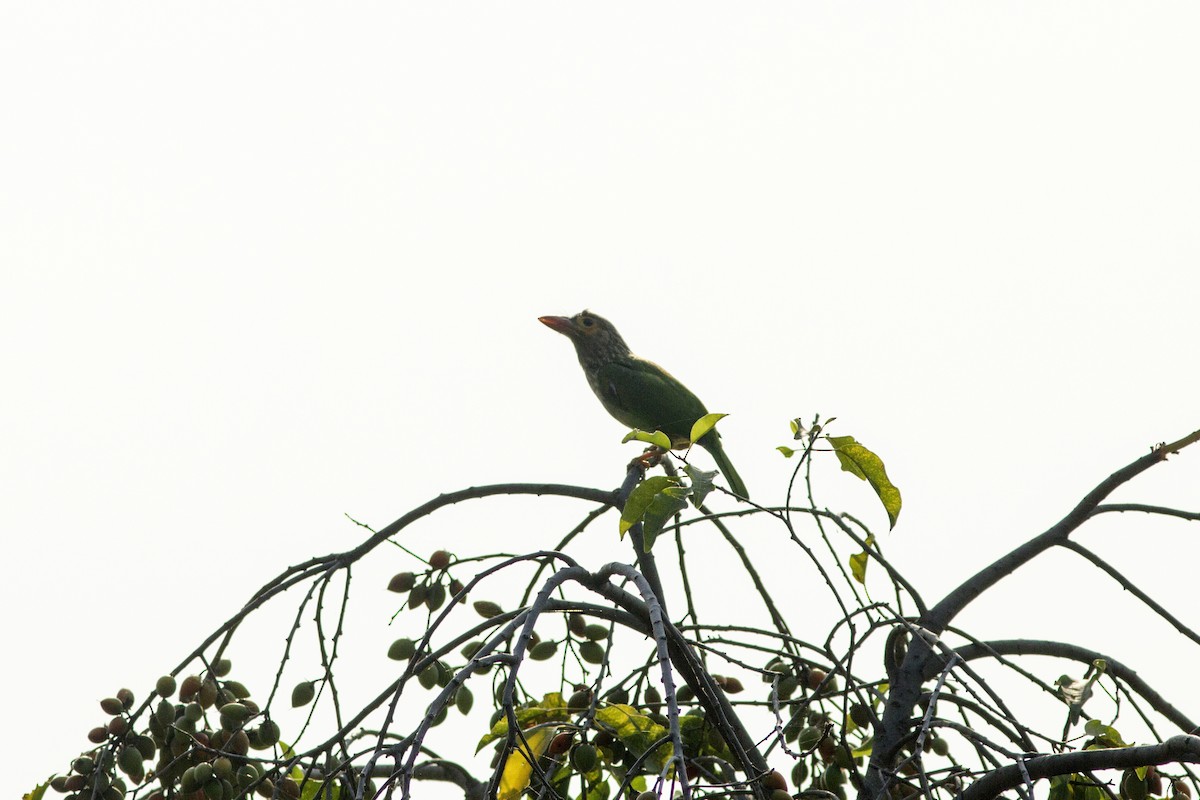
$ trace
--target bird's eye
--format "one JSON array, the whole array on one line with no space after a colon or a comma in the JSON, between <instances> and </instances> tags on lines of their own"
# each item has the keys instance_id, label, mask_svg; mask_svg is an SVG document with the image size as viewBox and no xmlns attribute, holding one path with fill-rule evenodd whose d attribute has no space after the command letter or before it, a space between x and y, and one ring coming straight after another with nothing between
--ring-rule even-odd
<instances>
[{"instance_id":1,"label":"bird's eye","mask_svg":"<svg viewBox=\"0 0 1200 800\"><path fill-rule=\"evenodd\" d=\"M591 327L594 323L594 319L590 317L584 317L581 321L582 325L586 327Z\"/></svg>"}]
</instances>

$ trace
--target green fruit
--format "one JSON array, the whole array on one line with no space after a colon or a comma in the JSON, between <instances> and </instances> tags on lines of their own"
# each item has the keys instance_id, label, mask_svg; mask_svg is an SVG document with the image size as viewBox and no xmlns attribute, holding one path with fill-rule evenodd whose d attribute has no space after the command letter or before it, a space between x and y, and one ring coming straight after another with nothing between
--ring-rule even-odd
<instances>
[{"instance_id":1,"label":"green fruit","mask_svg":"<svg viewBox=\"0 0 1200 800\"><path fill-rule=\"evenodd\" d=\"M609 635L609 627L596 623L585 625L583 636L587 639L594 641L601 641L607 639Z\"/></svg>"},{"instance_id":2,"label":"green fruit","mask_svg":"<svg viewBox=\"0 0 1200 800\"><path fill-rule=\"evenodd\" d=\"M677 688L675 695L677 703L684 703L689 702L694 699L695 693L691 686L685 684Z\"/></svg>"},{"instance_id":3,"label":"green fruit","mask_svg":"<svg viewBox=\"0 0 1200 800\"><path fill-rule=\"evenodd\" d=\"M428 666L418 674L418 681L421 686L426 689L432 689L437 683L440 673L437 663L433 663Z\"/></svg>"},{"instance_id":4,"label":"green fruit","mask_svg":"<svg viewBox=\"0 0 1200 800\"><path fill-rule=\"evenodd\" d=\"M124 747L119 753L117 759L117 765L124 772L132 777L136 773L144 773L141 752L135 747Z\"/></svg>"},{"instance_id":5,"label":"green fruit","mask_svg":"<svg viewBox=\"0 0 1200 800\"><path fill-rule=\"evenodd\" d=\"M413 639L405 637L394 641L389 648L387 655L389 659L401 661L405 661L411 658L416 651L416 645Z\"/></svg>"},{"instance_id":6,"label":"green fruit","mask_svg":"<svg viewBox=\"0 0 1200 800\"><path fill-rule=\"evenodd\" d=\"M271 747L279 740L280 734L280 729L277 723L272 720L266 720L258 728L260 742L262 742L262 746L256 749L265 749Z\"/></svg>"},{"instance_id":7,"label":"green fruit","mask_svg":"<svg viewBox=\"0 0 1200 800\"><path fill-rule=\"evenodd\" d=\"M823 737L823 730L810 726L801 730L797 738L797 747L806 752L811 751L817 747Z\"/></svg>"},{"instance_id":8,"label":"green fruit","mask_svg":"<svg viewBox=\"0 0 1200 800\"><path fill-rule=\"evenodd\" d=\"M579 646L579 656L586 662L594 664L600 664L604 662L605 656L605 648L595 641L584 641Z\"/></svg>"},{"instance_id":9,"label":"green fruit","mask_svg":"<svg viewBox=\"0 0 1200 800\"><path fill-rule=\"evenodd\" d=\"M139 735L132 738L131 742L137 749L145 761L154 757L157 749L154 741L150 736Z\"/></svg>"},{"instance_id":10,"label":"green fruit","mask_svg":"<svg viewBox=\"0 0 1200 800\"><path fill-rule=\"evenodd\" d=\"M231 702L220 707L219 712L222 717L226 717L236 723L240 723L249 718L251 712L245 705L235 702Z\"/></svg>"},{"instance_id":11,"label":"green fruit","mask_svg":"<svg viewBox=\"0 0 1200 800\"><path fill-rule=\"evenodd\" d=\"M311 681L302 681L293 688L291 696L291 704L293 708L303 707L312 701L315 695L315 682Z\"/></svg>"},{"instance_id":12,"label":"green fruit","mask_svg":"<svg viewBox=\"0 0 1200 800\"><path fill-rule=\"evenodd\" d=\"M557 642L546 640L537 643L529 652L530 659L537 661L547 660L551 658L555 655L557 648Z\"/></svg>"},{"instance_id":13,"label":"green fruit","mask_svg":"<svg viewBox=\"0 0 1200 800\"><path fill-rule=\"evenodd\" d=\"M456 690L454 701L457 708L462 715L468 715L473 705L473 695L467 686L461 686Z\"/></svg>"},{"instance_id":14,"label":"green fruit","mask_svg":"<svg viewBox=\"0 0 1200 800\"><path fill-rule=\"evenodd\" d=\"M494 602L485 600L482 600L473 602L473 607L478 614L486 619L489 619L501 615L503 612L502 608Z\"/></svg>"},{"instance_id":15,"label":"green fruit","mask_svg":"<svg viewBox=\"0 0 1200 800\"><path fill-rule=\"evenodd\" d=\"M446 592L445 587L441 584L434 584L429 587L425 601L428 610L432 612L436 611L444 604L446 597Z\"/></svg>"},{"instance_id":16,"label":"green fruit","mask_svg":"<svg viewBox=\"0 0 1200 800\"><path fill-rule=\"evenodd\" d=\"M477 652L482 648L484 643L478 640L469 642L461 648L460 653L463 657L468 660L472 659Z\"/></svg>"},{"instance_id":17,"label":"green fruit","mask_svg":"<svg viewBox=\"0 0 1200 800\"><path fill-rule=\"evenodd\" d=\"M233 774L233 765L229 758L223 756L217 758L212 762L213 772L216 777L220 779L227 779Z\"/></svg>"},{"instance_id":18,"label":"green fruit","mask_svg":"<svg viewBox=\"0 0 1200 800\"><path fill-rule=\"evenodd\" d=\"M95 768L95 762L91 757L85 756L81 756L72 761L72 767L73 771L82 775L87 775L93 772Z\"/></svg>"},{"instance_id":19,"label":"green fruit","mask_svg":"<svg viewBox=\"0 0 1200 800\"><path fill-rule=\"evenodd\" d=\"M792 783L794 787L801 788L809 773L807 762L799 759L793 767L791 774Z\"/></svg>"},{"instance_id":20,"label":"green fruit","mask_svg":"<svg viewBox=\"0 0 1200 800\"><path fill-rule=\"evenodd\" d=\"M212 666L212 669L215 675L222 677L226 676L231 670L231 661L227 658L221 658L214 662Z\"/></svg>"},{"instance_id":21,"label":"green fruit","mask_svg":"<svg viewBox=\"0 0 1200 800\"><path fill-rule=\"evenodd\" d=\"M388 591L399 593L404 593L409 591L415 586L416 580L416 575L412 572L401 572L392 577L387 587Z\"/></svg>"},{"instance_id":22,"label":"green fruit","mask_svg":"<svg viewBox=\"0 0 1200 800\"><path fill-rule=\"evenodd\" d=\"M247 787L258 778L258 774L254 767L250 764L245 764L237 770L237 785L243 788Z\"/></svg>"},{"instance_id":23,"label":"green fruit","mask_svg":"<svg viewBox=\"0 0 1200 800\"><path fill-rule=\"evenodd\" d=\"M948 756L950 750L948 741L945 739L940 737L933 740L932 745L933 752L937 755L944 757Z\"/></svg>"},{"instance_id":24,"label":"green fruit","mask_svg":"<svg viewBox=\"0 0 1200 800\"><path fill-rule=\"evenodd\" d=\"M571 633L578 637L584 637L587 626L586 618L582 613L573 612L568 615L568 628Z\"/></svg>"},{"instance_id":25,"label":"green fruit","mask_svg":"<svg viewBox=\"0 0 1200 800\"><path fill-rule=\"evenodd\" d=\"M202 684L196 698L203 708L211 707L216 701L219 690L215 682L210 679L206 679Z\"/></svg>"},{"instance_id":26,"label":"green fruit","mask_svg":"<svg viewBox=\"0 0 1200 800\"><path fill-rule=\"evenodd\" d=\"M630 698L628 690L621 686L617 686L602 695L607 702L617 704L628 704Z\"/></svg>"},{"instance_id":27,"label":"green fruit","mask_svg":"<svg viewBox=\"0 0 1200 800\"><path fill-rule=\"evenodd\" d=\"M428 593L428 587L423 584L414 587L410 591L407 605L409 609L414 609L420 606L424 603Z\"/></svg>"},{"instance_id":28,"label":"green fruit","mask_svg":"<svg viewBox=\"0 0 1200 800\"><path fill-rule=\"evenodd\" d=\"M592 771L596 765L598 758L598 754L596 748L592 745L585 743L581 743L574 748L571 754L570 760L573 767L581 773L588 773Z\"/></svg>"},{"instance_id":29,"label":"green fruit","mask_svg":"<svg viewBox=\"0 0 1200 800\"><path fill-rule=\"evenodd\" d=\"M648 685L643 693L643 702L652 710L657 711L661 704L662 700L661 692L653 685Z\"/></svg>"},{"instance_id":30,"label":"green fruit","mask_svg":"<svg viewBox=\"0 0 1200 800\"><path fill-rule=\"evenodd\" d=\"M168 698L172 696L176 689L176 681L174 677L170 675L163 675L156 681L155 692L160 696L164 698Z\"/></svg>"},{"instance_id":31,"label":"green fruit","mask_svg":"<svg viewBox=\"0 0 1200 800\"><path fill-rule=\"evenodd\" d=\"M203 716L204 710L198 702L190 702L184 709L182 718L188 722L193 723L198 723Z\"/></svg>"},{"instance_id":32,"label":"green fruit","mask_svg":"<svg viewBox=\"0 0 1200 800\"><path fill-rule=\"evenodd\" d=\"M567 705L569 711L578 712L585 710L591 705L592 694L589 689L585 688L574 692L569 698Z\"/></svg>"},{"instance_id":33,"label":"green fruit","mask_svg":"<svg viewBox=\"0 0 1200 800\"><path fill-rule=\"evenodd\" d=\"M851 706L849 710L849 716L856 726L860 728L867 728L872 724L873 716L870 708L866 704L856 703Z\"/></svg>"},{"instance_id":34,"label":"green fruit","mask_svg":"<svg viewBox=\"0 0 1200 800\"><path fill-rule=\"evenodd\" d=\"M250 697L251 693L242 683L232 680L228 680L224 682L224 689L234 698L238 700L243 700Z\"/></svg>"},{"instance_id":35,"label":"green fruit","mask_svg":"<svg viewBox=\"0 0 1200 800\"><path fill-rule=\"evenodd\" d=\"M842 768L836 765L831 765L825 770L824 779L826 787L832 789L845 783L845 773Z\"/></svg>"}]
</instances>

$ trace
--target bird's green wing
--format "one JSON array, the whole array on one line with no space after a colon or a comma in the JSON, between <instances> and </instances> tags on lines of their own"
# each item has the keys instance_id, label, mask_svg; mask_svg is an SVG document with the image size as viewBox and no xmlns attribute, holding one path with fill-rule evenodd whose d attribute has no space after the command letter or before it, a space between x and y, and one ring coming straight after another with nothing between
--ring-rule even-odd
<instances>
[{"instance_id":1,"label":"bird's green wing","mask_svg":"<svg viewBox=\"0 0 1200 800\"><path fill-rule=\"evenodd\" d=\"M680 382L656 364L640 359L624 359L603 364L596 372L594 390L609 413L625 425L645 430L660 430L676 439L686 439L694 422L706 413L703 403Z\"/></svg>"}]
</instances>

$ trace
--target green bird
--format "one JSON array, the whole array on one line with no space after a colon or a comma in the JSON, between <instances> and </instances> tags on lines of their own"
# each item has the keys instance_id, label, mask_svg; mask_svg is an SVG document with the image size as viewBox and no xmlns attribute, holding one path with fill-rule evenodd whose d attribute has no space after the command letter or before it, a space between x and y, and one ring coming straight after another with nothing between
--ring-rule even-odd
<instances>
[{"instance_id":1,"label":"green bird","mask_svg":"<svg viewBox=\"0 0 1200 800\"><path fill-rule=\"evenodd\" d=\"M623 425L646 431L661 431L670 437L674 447L687 446L692 424L707 413L704 404L679 381L658 365L634 355L614 326L604 318L586 310L572 317L542 316L539 321L570 339L591 388L608 412ZM695 443L710 453L735 494L745 498L749 497L746 487L724 451L716 429L712 429Z\"/></svg>"}]
</instances>

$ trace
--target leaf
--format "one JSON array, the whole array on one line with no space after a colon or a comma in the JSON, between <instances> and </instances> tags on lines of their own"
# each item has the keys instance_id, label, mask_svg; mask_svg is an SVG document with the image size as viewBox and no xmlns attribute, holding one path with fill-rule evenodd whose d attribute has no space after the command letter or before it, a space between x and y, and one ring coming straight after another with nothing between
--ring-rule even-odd
<instances>
[{"instance_id":1,"label":"leaf","mask_svg":"<svg viewBox=\"0 0 1200 800\"><path fill-rule=\"evenodd\" d=\"M533 766L545 751L554 735L554 729L551 725L534 729L527 734L524 742L518 740L506 758L497 792L497 800L514 800L520 796L529 785Z\"/></svg>"},{"instance_id":2,"label":"leaf","mask_svg":"<svg viewBox=\"0 0 1200 800\"><path fill-rule=\"evenodd\" d=\"M899 489L891 483L887 476L884 464L879 457L851 436L825 436L826 440L832 445L843 470L855 475L869 483L879 497L889 517L890 528L894 528L901 509L901 497Z\"/></svg>"},{"instance_id":3,"label":"leaf","mask_svg":"<svg viewBox=\"0 0 1200 800\"><path fill-rule=\"evenodd\" d=\"M689 437L690 442L697 442L713 429L718 422L728 415L723 413L709 413L699 419L693 424Z\"/></svg>"},{"instance_id":4,"label":"leaf","mask_svg":"<svg viewBox=\"0 0 1200 800\"><path fill-rule=\"evenodd\" d=\"M534 706L514 709L514 714L521 729L531 728L541 723L566 721L568 717L566 703L561 693L554 692L545 694L540 703ZM508 732L508 721L506 715L500 717L488 733L483 736L477 745L476 753L491 742L506 736Z\"/></svg>"},{"instance_id":5,"label":"leaf","mask_svg":"<svg viewBox=\"0 0 1200 800\"><path fill-rule=\"evenodd\" d=\"M32 791L23 795L23 800L41 800L41 799L50 785L49 779L48 781L35 787Z\"/></svg>"},{"instance_id":6,"label":"leaf","mask_svg":"<svg viewBox=\"0 0 1200 800\"><path fill-rule=\"evenodd\" d=\"M689 477L691 484L690 500L695 507L699 508L708 494L714 489L713 480L720 473L716 470L710 471L701 470L691 465L684 465L683 470Z\"/></svg>"},{"instance_id":7,"label":"leaf","mask_svg":"<svg viewBox=\"0 0 1200 800\"><path fill-rule=\"evenodd\" d=\"M686 497L689 490L677 487L668 487L654 497L643 517L643 550L649 553L655 539L667 520L687 507Z\"/></svg>"},{"instance_id":8,"label":"leaf","mask_svg":"<svg viewBox=\"0 0 1200 800\"><path fill-rule=\"evenodd\" d=\"M627 704L611 704L597 710L595 717L597 724L617 738L627 748L636 755L641 756L655 743L661 740L667 733L667 728ZM658 748L662 751L646 761L647 765L656 758L660 763L651 766L655 772L672 757L671 744L668 742Z\"/></svg>"},{"instance_id":9,"label":"leaf","mask_svg":"<svg viewBox=\"0 0 1200 800\"><path fill-rule=\"evenodd\" d=\"M869 558L869 553L865 549L863 552L849 556L849 563L853 577L861 584L865 585L865 576ZM875 540L873 535L869 535L865 541L866 546L869 547L873 545Z\"/></svg>"},{"instance_id":10,"label":"leaf","mask_svg":"<svg viewBox=\"0 0 1200 800\"><path fill-rule=\"evenodd\" d=\"M640 520L656 496L666 487L679 485L679 479L669 476L653 476L640 483L631 493L623 508L619 528L619 532L622 537L629 529Z\"/></svg>"},{"instance_id":11,"label":"leaf","mask_svg":"<svg viewBox=\"0 0 1200 800\"><path fill-rule=\"evenodd\" d=\"M790 458L794 455L796 451L792 448L785 446L778 446L776 449L783 454L785 458Z\"/></svg>"},{"instance_id":12,"label":"leaf","mask_svg":"<svg viewBox=\"0 0 1200 800\"><path fill-rule=\"evenodd\" d=\"M672 441L668 435L660 431L648 432L635 429L631 431L622 439L622 443L626 443L632 440L636 440L648 443L656 446L665 451L672 450Z\"/></svg>"}]
</instances>

